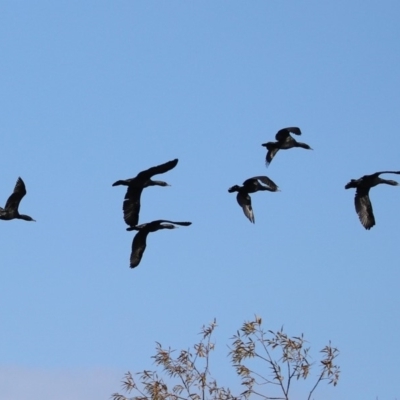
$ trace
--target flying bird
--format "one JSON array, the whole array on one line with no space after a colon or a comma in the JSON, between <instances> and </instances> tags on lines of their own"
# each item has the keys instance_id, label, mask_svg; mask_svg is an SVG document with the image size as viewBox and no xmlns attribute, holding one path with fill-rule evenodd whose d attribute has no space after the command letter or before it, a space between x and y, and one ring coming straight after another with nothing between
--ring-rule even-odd
<instances>
[{"instance_id":1,"label":"flying bird","mask_svg":"<svg viewBox=\"0 0 400 400\"><path fill-rule=\"evenodd\" d=\"M296 141L289 133L293 133L297 135L301 135L301 130L297 127L287 127L279 130L275 136L276 142L268 142L261 145L266 147L268 151L266 157L266 165L268 166L271 162L274 157L279 150L283 150L290 149L294 147L300 147L306 149L313 150L310 146L304 143Z\"/></svg>"},{"instance_id":2,"label":"flying bird","mask_svg":"<svg viewBox=\"0 0 400 400\"><path fill-rule=\"evenodd\" d=\"M27 215L20 214L18 210L20 202L27 192L23 180L19 177L16 183L13 193L9 197L4 208L0 208L0 220L4 220L21 219L28 221L36 221L31 217Z\"/></svg>"},{"instance_id":3,"label":"flying bird","mask_svg":"<svg viewBox=\"0 0 400 400\"><path fill-rule=\"evenodd\" d=\"M237 203L241 206L246 217L253 223L255 223L254 215L251 203L251 198L249 193L254 193L258 191L269 191L274 192L279 191L278 187L272 180L265 176L257 176L248 179L244 181L242 186L235 185L228 189L228 192L232 193L234 192L238 192L237 197Z\"/></svg>"},{"instance_id":4,"label":"flying bird","mask_svg":"<svg viewBox=\"0 0 400 400\"><path fill-rule=\"evenodd\" d=\"M146 241L147 237L150 232L155 232L162 229L174 229L178 227L174 225L187 226L193 224L190 222L176 222L165 220L156 220L151 222L139 225L129 227L127 230L130 231L134 230L138 231L134 237L132 244L132 250L130 258L130 268L134 268L138 266L142 258L144 252L146 248Z\"/></svg>"},{"instance_id":5,"label":"flying bird","mask_svg":"<svg viewBox=\"0 0 400 400\"><path fill-rule=\"evenodd\" d=\"M129 179L116 181L112 186L116 186L121 185L128 186L123 203L124 220L128 226L133 227L137 225L139 220L139 214L141 205L140 200L143 189L149 186L169 186L166 182L153 180L151 178L155 175L164 173L174 168L178 162L178 158L165 163L140 172L136 177Z\"/></svg>"},{"instance_id":6,"label":"flying bird","mask_svg":"<svg viewBox=\"0 0 400 400\"><path fill-rule=\"evenodd\" d=\"M388 184L396 187L399 183L393 180L388 180L380 178L379 175L385 173L400 174L400 171L382 171L369 175L365 175L358 179L351 179L351 181L345 185L345 189L354 188L356 189L355 198L355 208L362 225L368 230L375 225L375 220L372 205L369 196L369 190L373 187L379 184Z\"/></svg>"}]
</instances>

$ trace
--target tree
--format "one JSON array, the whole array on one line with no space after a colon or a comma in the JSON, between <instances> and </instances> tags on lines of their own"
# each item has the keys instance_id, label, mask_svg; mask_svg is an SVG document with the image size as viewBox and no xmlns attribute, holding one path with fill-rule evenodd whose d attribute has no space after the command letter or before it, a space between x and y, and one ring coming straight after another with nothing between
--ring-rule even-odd
<instances>
[{"instance_id":1,"label":"tree","mask_svg":"<svg viewBox=\"0 0 400 400\"><path fill-rule=\"evenodd\" d=\"M152 357L160 372L144 370L136 374L138 377L137 381L130 372L126 373L122 385L123 389L127 394L134 392L134 397L126 397L118 393L112 395L113 400L246 400L253 396L257 396L267 400L288 400L290 390L294 381L309 378L313 363L310 362L309 349L303 336L291 337L284 333L282 327L280 331L263 331L261 318L255 317L253 321L245 322L239 331L233 336L229 354L232 364L241 380L241 384L245 389L241 394L233 395L229 388L219 386L210 373L210 354L215 348L211 337L217 325L215 320L207 326L203 326L201 331L202 339L189 350L181 350L175 358L171 349L164 349L159 342L156 347L156 354ZM307 399L310 400L319 383L326 380L335 387L339 380L340 368L335 364L335 360L339 353L338 349L331 346L330 342L321 350L322 356L319 362L320 369L309 390ZM262 366L263 372L250 368L248 363L253 364L258 368ZM279 354L279 359L273 358L277 350ZM160 373L167 377L166 381L161 377ZM265 390L279 394L267 394Z\"/></svg>"}]
</instances>

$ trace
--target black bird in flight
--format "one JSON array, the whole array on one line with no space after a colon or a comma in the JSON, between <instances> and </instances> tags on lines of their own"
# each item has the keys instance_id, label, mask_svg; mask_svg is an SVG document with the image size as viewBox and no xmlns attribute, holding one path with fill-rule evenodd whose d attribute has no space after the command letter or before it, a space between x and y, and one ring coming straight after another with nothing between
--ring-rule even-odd
<instances>
[{"instance_id":1,"label":"black bird in flight","mask_svg":"<svg viewBox=\"0 0 400 400\"><path fill-rule=\"evenodd\" d=\"M371 228L375 225L375 220L372 205L369 196L369 190L373 187L379 184L388 184L396 187L399 183L393 180L388 180L380 178L379 175L385 173L400 174L400 171L382 171L369 175L365 175L358 179L351 179L351 181L345 185L345 189L354 188L356 189L355 200L355 208L361 222L365 229L369 230Z\"/></svg>"},{"instance_id":2,"label":"black bird in flight","mask_svg":"<svg viewBox=\"0 0 400 400\"><path fill-rule=\"evenodd\" d=\"M293 133L297 135L301 135L301 130L297 127L290 127L279 130L275 136L276 142L270 142L262 144L262 146L266 147L268 151L266 157L266 165L268 166L271 162L274 157L279 150L283 150L290 149L294 147L300 147L306 149L313 150L310 146L304 143L296 141L289 133Z\"/></svg>"},{"instance_id":3,"label":"black bird in flight","mask_svg":"<svg viewBox=\"0 0 400 400\"><path fill-rule=\"evenodd\" d=\"M146 248L146 241L147 237L150 232L155 232L162 229L174 229L178 227L174 225L187 226L193 224L190 222L176 222L165 220L156 220L151 222L139 225L133 226L126 229L129 231L136 230L138 231L133 240L132 245L132 250L130 258L130 268L134 268L138 266L142 258L144 252Z\"/></svg>"},{"instance_id":4,"label":"black bird in flight","mask_svg":"<svg viewBox=\"0 0 400 400\"><path fill-rule=\"evenodd\" d=\"M165 163L140 172L136 177L129 179L116 181L112 186L116 186L121 185L128 186L123 203L124 220L128 226L133 227L137 225L139 220L140 204L141 206L140 199L143 189L149 186L169 186L165 181L157 181L150 179L155 175L164 173L174 168L178 162L178 158Z\"/></svg>"},{"instance_id":5,"label":"black bird in flight","mask_svg":"<svg viewBox=\"0 0 400 400\"><path fill-rule=\"evenodd\" d=\"M237 203L241 206L246 217L253 223L255 223L254 215L251 203L251 198L249 193L254 193L258 191L269 191L274 192L279 191L278 187L272 180L265 176L255 176L257 177L250 178L243 182L243 186L235 185L228 189L228 192L232 193L234 192L238 192L237 197Z\"/></svg>"},{"instance_id":6,"label":"black bird in flight","mask_svg":"<svg viewBox=\"0 0 400 400\"><path fill-rule=\"evenodd\" d=\"M13 193L9 197L4 208L0 208L0 220L4 220L21 219L28 221L36 221L28 215L20 214L18 210L19 205L22 199L27 193L23 180L19 177L15 186Z\"/></svg>"}]
</instances>

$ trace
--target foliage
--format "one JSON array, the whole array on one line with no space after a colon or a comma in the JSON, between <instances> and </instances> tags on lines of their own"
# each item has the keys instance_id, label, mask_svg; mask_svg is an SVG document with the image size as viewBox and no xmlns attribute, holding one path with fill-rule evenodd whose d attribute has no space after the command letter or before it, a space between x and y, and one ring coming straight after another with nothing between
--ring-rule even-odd
<instances>
[{"instance_id":1,"label":"foliage","mask_svg":"<svg viewBox=\"0 0 400 400\"><path fill-rule=\"evenodd\" d=\"M112 396L112 400L246 400L252 396L258 396L266 400L288 400L293 381L310 377L310 370L313 365L310 361L309 350L302 335L297 337L289 337L281 330L276 332L269 330L265 332L261 327L262 319L256 316L253 321L245 322L240 330L233 337L229 354L231 362L240 378L245 390L238 395L233 395L229 389L218 385L216 379L211 376L209 365L210 361L210 353L216 348L211 340L214 331L217 325L215 320L207 326L203 326L201 331L202 339L189 350L181 350L175 358L171 349L163 349L159 342L156 347L156 354L152 357L156 365L167 379L162 378L157 371L145 371L137 373L139 384L130 372L126 373L122 385L124 391L129 394L133 391L135 396L129 398L115 392ZM330 343L321 350L322 356L319 362L320 370L308 394L309 400L321 381L326 380L335 386L339 382L340 368L335 364L335 360L339 353ZM261 361L263 373L250 368L247 363L259 365ZM271 392L273 387L278 390L279 395L272 395L264 393L269 387ZM273 354L277 349L280 355L278 359L274 358ZM265 372L265 364L268 368Z\"/></svg>"}]
</instances>

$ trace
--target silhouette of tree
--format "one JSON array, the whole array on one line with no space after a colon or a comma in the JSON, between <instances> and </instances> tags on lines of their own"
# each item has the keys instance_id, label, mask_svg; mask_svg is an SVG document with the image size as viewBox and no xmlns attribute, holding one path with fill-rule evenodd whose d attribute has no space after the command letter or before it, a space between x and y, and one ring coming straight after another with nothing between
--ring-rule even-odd
<instances>
[{"instance_id":1,"label":"silhouette of tree","mask_svg":"<svg viewBox=\"0 0 400 400\"><path fill-rule=\"evenodd\" d=\"M137 380L130 372L126 373L122 383L123 390L128 394L134 392L131 398L118 393L111 395L114 400L246 400L255 395L266 400L288 400L290 390L296 380L310 378L310 372L315 363L310 362L309 349L303 336L289 337L282 329L275 332L271 330L263 331L261 318L255 317L253 321L244 322L240 330L233 336L229 354L232 364L241 380L241 384L245 389L242 393L235 395L231 393L230 389L218 385L217 380L210 375L210 354L216 348L212 340L212 335L217 325L215 320L207 326L203 326L201 331L202 339L189 350L181 350L175 358L172 350L163 348L159 342L156 346L156 354L152 357L160 372L145 370L136 374ZM338 349L331 346L330 342L321 350L322 356L318 364L320 369L309 390L307 399L310 400L318 385L325 380L330 384L337 385L341 369L335 364L336 358L339 354ZM257 368L267 365L262 372L252 368L253 363ZM268 390L277 394L267 394ZM278 350L279 356L274 358Z\"/></svg>"}]
</instances>

